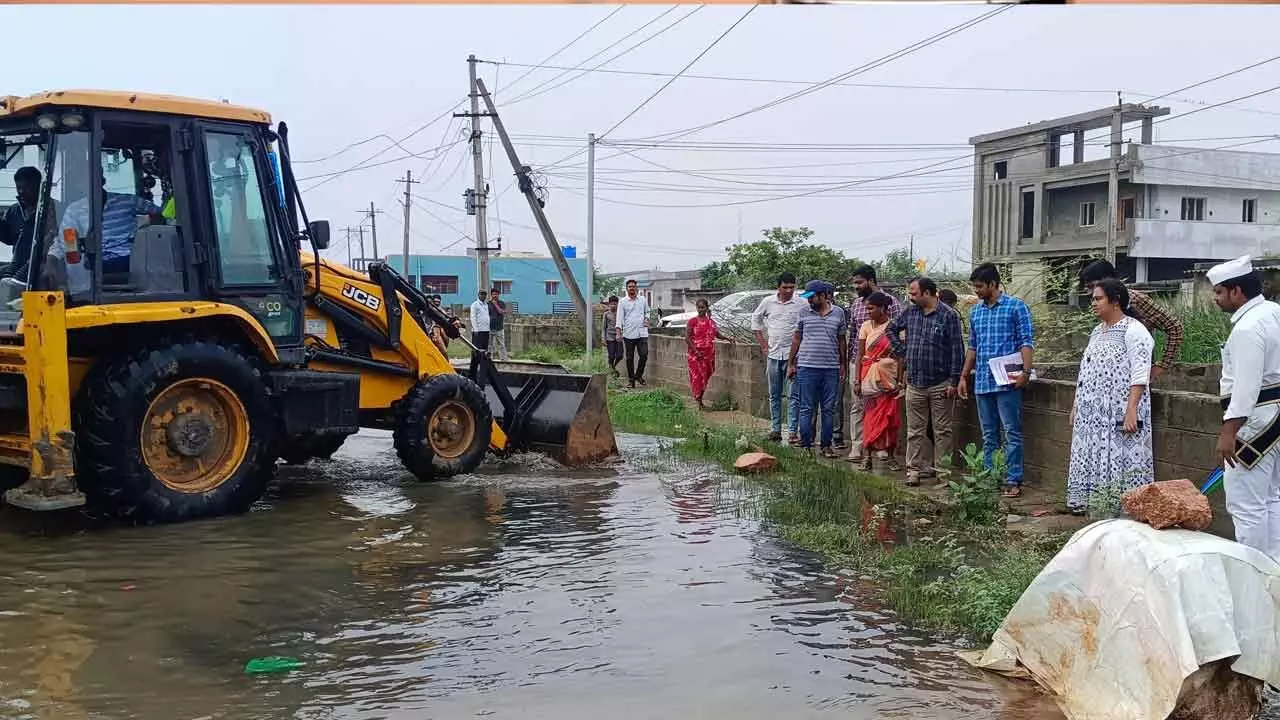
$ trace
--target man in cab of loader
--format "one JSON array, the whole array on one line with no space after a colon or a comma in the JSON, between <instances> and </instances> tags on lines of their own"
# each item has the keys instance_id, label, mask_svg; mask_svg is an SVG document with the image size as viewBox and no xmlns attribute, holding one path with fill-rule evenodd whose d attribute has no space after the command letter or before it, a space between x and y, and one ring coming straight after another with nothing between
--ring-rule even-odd
<instances>
[{"instance_id":1,"label":"man in cab of loader","mask_svg":"<svg viewBox=\"0 0 1280 720\"><path fill-rule=\"evenodd\" d=\"M0 267L0 277L15 278L25 283L35 231L36 214L42 179L40 171L36 167L24 166L13 173L13 180L16 191L16 202L0 215L0 242L13 248L11 262ZM55 214L51 204L47 211L51 217Z\"/></svg>"}]
</instances>

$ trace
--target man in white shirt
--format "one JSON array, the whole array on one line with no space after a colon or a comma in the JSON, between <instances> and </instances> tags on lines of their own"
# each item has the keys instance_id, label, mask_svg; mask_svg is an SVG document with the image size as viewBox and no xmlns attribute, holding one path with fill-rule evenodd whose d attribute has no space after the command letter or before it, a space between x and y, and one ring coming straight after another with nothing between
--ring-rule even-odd
<instances>
[{"instance_id":1,"label":"man in white shirt","mask_svg":"<svg viewBox=\"0 0 1280 720\"><path fill-rule=\"evenodd\" d=\"M470 305L470 328L471 342L478 351L487 351L489 346L490 332L490 317L486 291L482 289L478 293L478 299ZM473 353L470 367L472 378L475 378L478 359Z\"/></svg>"},{"instance_id":2,"label":"man in white shirt","mask_svg":"<svg viewBox=\"0 0 1280 720\"><path fill-rule=\"evenodd\" d=\"M765 356L772 427L770 438L776 442L782 441L781 426L782 421L784 384L788 390L786 408L789 437L797 437L799 401L798 385L790 381L787 375L790 345L793 339L796 323L802 304L794 297L796 282L794 274L786 271L777 278L777 293L763 298L752 316L752 327L757 342Z\"/></svg>"},{"instance_id":3,"label":"man in white shirt","mask_svg":"<svg viewBox=\"0 0 1280 720\"><path fill-rule=\"evenodd\" d=\"M619 301L616 319L616 329L625 346L625 356L630 388L645 385L644 374L647 362L648 349L649 308L646 299L638 295L638 282L630 278L625 284L626 296ZM636 354L640 356L636 365Z\"/></svg>"},{"instance_id":4,"label":"man in white shirt","mask_svg":"<svg viewBox=\"0 0 1280 720\"><path fill-rule=\"evenodd\" d=\"M1249 255L1213 267L1207 272L1217 306L1231 314L1232 331L1222 349L1222 370L1220 390L1225 415L1215 451L1225 465L1224 482L1226 505L1234 523L1236 540L1280 561L1280 391L1280 305L1263 299L1261 278L1254 269Z\"/></svg>"}]
</instances>

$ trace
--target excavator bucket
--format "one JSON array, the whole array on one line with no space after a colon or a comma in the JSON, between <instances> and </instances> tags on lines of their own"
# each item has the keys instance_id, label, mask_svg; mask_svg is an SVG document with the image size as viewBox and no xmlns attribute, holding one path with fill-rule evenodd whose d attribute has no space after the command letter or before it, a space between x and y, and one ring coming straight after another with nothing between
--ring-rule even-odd
<instances>
[{"instance_id":1,"label":"excavator bucket","mask_svg":"<svg viewBox=\"0 0 1280 720\"><path fill-rule=\"evenodd\" d=\"M544 453L568 467L594 463L616 456L618 451L607 403L607 373L590 375L572 374L560 365L540 363L494 361L491 377L495 377L502 390L486 382L485 393L493 412L515 447ZM507 392L517 409L511 422L506 416L500 393Z\"/></svg>"}]
</instances>

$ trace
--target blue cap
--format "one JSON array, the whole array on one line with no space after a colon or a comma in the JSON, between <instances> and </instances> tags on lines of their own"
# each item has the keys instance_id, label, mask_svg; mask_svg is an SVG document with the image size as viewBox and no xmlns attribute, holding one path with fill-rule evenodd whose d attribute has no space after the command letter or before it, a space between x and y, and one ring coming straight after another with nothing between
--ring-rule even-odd
<instances>
[{"instance_id":1,"label":"blue cap","mask_svg":"<svg viewBox=\"0 0 1280 720\"><path fill-rule=\"evenodd\" d=\"M806 285L804 291L800 293L800 297L806 299L810 298L816 294L821 293L825 293L829 295L834 294L834 287L829 283L819 280L811 280Z\"/></svg>"}]
</instances>

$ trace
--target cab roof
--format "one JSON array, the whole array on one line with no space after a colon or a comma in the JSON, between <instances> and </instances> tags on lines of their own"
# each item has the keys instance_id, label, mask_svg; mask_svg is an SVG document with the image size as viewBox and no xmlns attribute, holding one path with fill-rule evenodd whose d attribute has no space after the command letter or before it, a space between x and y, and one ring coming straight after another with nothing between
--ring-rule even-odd
<instances>
[{"instance_id":1,"label":"cab roof","mask_svg":"<svg viewBox=\"0 0 1280 720\"><path fill-rule=\"evenodd\" d=\"M48 91L25 97L13 96L0 96L0 118L33 114L44 108L78 107L88 109L132 110L182 116L264 124L271 124L271 117L267 112L247 107L222 102L168 95L94 90L61 90Z\"/></svg>"}]
</instances>

